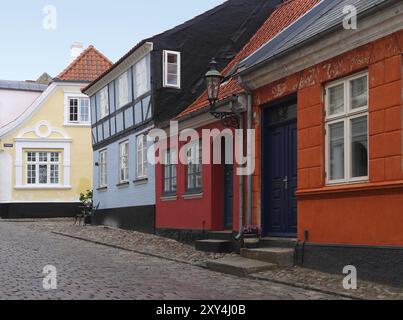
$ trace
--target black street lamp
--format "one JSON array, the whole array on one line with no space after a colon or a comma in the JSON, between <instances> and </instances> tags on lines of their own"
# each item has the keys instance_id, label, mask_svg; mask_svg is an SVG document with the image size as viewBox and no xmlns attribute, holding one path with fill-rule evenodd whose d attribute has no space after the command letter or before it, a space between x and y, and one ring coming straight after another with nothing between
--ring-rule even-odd
<instances>
[{"instance_id":1,"label":"black street lamp","mask_svg":"<svg viewBox=\"0 0 403 320\"><path fill-rule=\"evenodd\" d=\"M219 99L220 89L221 84L224 78L222 74L217 70L217 62L214 57L210 63L210 70L206 73L205 78L207 88L208 98L210 105L210 111L211 115L218 119L222 122L225 127L239 128L239 114L232 109L233 104L231 101L231 112L220 112L216 111L216 104Z\"/></svg>"},{"instance_id":2,"label":"black street lamp","mask_svg":"<svg viewBox=\"0 0 403 320\"><path fill-rule=\"evenodd\" d=\"M216 105L216 103L219 98L220 88L223 77L221 73L217 70L217 63L215 59L216 58L213 58L210 63L210 70L206 73L205 78L207 87L208 99L210 103L211 111L215 111Z\"/></svg>"}]
</instances>

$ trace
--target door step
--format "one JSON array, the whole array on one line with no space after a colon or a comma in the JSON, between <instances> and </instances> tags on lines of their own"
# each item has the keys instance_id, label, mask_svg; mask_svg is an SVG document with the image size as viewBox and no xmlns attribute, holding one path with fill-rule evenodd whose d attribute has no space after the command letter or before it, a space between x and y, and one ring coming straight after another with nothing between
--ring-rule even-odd
<instances>
[{"instance_id":1,"label":"door step","mask_svg":"<svg viewBox=\"0 0 403 320\"><path fill-rule=\"evenodd\" d=\"M195 246L196 250L200 251L216 253L231 253L232 251L232 242L227 240L208 239L206 240L199 240L195 242Z\"/></svg>"},{"instance_id":2,"label":"door step","mask_svg":"<svg viewBox=\"0 0 403 320\"><path fill-rule=\"evenodd\" d=\"M253 273L257 273L277 268L275 264L265 262L246 258L238 256L231 256L216 260L210 260L206 262L207 267L211 270L223 273L230 274L237 276L246 276Z\"/></svg>"},{"instance_id":3,"label":"door step","mask_svg":"<svg viewBox=\"0 0 403 320\"><path fill-rule=\"evenodd\" d=\"M294 249L297 243L297 239L295 238L288 238L268 237L263 237L265 238L261 238L259 246L260 247L264 248L265 247L275 247L288 248L292 248Z\"/></svg>"},{"instance_id":4,"label":"door step","mask_svg":"<svg viewBox=\"0 0 403 320\"><path fill-rule=\"evenodd\" d=\"M290 248L270 247L271 248L248 249L244 249L246 248L241 249L241 256L245 258L258 260L261 261L278 265L278 266L285 267L294 266L294 254L295 250Z\"/></svg>"},{"instance_id":5,"label":"door step","mask_svg":"<svg viewBox=\"0 0 403 320\"><path fill-rule=\"evenodd\" d=\"M217 240L222 240L231 241L232 239L232 237L233 231L211 231L209 232L208 233L208 239Z\"/></svg>"}]
</instances>

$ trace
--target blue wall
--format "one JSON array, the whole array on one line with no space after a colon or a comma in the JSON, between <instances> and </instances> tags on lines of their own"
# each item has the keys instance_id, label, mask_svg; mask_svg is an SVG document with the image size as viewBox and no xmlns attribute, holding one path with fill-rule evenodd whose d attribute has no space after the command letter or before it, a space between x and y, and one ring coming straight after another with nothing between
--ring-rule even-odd
<instances>
[{"instance_id":1,"label":"blue wall","mask_svg":"<svg viewBox=\"0 0 403 320\"><path fill-rule=\"evenodd\" d=\"M155 205L155 170L154 165L148 164L147 169L148 181L139 183L132 182L136 179L136 136L142 133L140 131L121 140L114 142L103 148L94 152L94 163L99 161L99 152L103 150L107 150L107 171L108 175L107 179L108 187L106 190L97 190L99 187L99 174L100 168L94 165L94 202L96 206L100 202L100 209L122 208L126 207L139 206ZM129 185L122 187L117 186L119 183L119 144L129 139Z\"/></svg>"}]
</instances>

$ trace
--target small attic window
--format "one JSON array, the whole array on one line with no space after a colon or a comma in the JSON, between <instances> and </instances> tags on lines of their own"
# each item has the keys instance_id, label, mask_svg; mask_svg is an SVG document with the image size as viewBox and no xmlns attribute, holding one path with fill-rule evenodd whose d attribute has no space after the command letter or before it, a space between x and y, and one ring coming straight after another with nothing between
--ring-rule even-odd
<instances>
[{"instance_id":1,"label":"small attic window","mask_svg":"<svg viewBox=\"0 0 403 320\"><path fill-rule=\"evenodd\" d=\"M163 50L163 86L168 87L180 89L181 85L181 76L180 72L181 66L181 56L180 52L171 51L167 51Z\"/></svg>"}]
</instances>

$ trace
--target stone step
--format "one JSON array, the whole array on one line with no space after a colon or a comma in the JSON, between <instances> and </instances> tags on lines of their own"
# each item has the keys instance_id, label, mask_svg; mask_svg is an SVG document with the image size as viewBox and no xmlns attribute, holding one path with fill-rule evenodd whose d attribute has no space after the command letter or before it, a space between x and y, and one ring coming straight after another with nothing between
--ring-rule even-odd
<instances>
[{"instance_id":1,"label":"stone step","mask_svg":"<svg viewBox=\"0 0 403 320\"><path fill-rule=\"evenodd\" d=\"M270 247L272 248L245 249L245 248L241 249L241 256L249 259L253 259L261 261L275 264L282 267L294 266L294 254L295 250L290 248Z\"/></svg>"},{"instance_id":2,"label":"stone step","mask_svg":"<svg viewBox=\"0 0 403 320\"><path fill-rule=\"evenodd\" d=\"M230 256L221 259L215 260L210 260L206 262L207 267L211 270L228 274L239 276L246 276L246 275L265 271L273 269L277 267L275 264L260 261L246 258L239 256Z\"/></svg>"},{"instance_id":3,"label":"stone step","mask_svg":"<svg viewBox=\"0 0 403 320\"><path fill-rule=\"evenodd\" d=\"M207 237L208 235L208 239L217 240L224 240L231 241L232 239L232 231L209 231Z\"/></svg>"},{"instance_id":4,"label":"stone step","mask_svg":"<svg viewBox=\"0 0 403 320\"><path fill-rule=\"evenodd\" d=\"M208 239L206 240L199 240L195 242L195 246L196 250L200 251L216 253L228 253L232 252L232 245L231 241L225 240Z\"/></svg>"},{"instance_id":5,"label":"stone step","mask_svg":"<svg viewBox=\"0 0 403 320\"><path fill-rule=\"evenodd\" d=\"M291 248L295 248L297 242L297 238L288 238L268 237L263 237L265 238L261 238L259 246L260 247L264 248L265 247L272 247Z\"/></svg>"}]
</instances>

